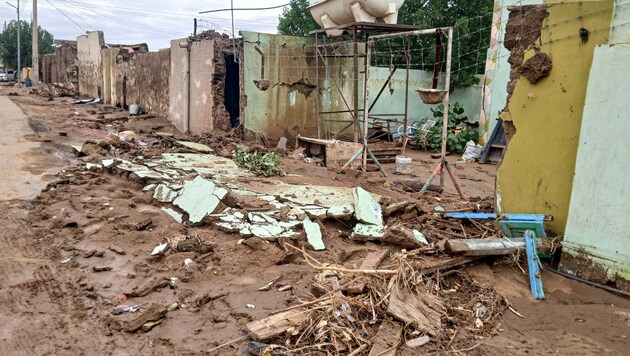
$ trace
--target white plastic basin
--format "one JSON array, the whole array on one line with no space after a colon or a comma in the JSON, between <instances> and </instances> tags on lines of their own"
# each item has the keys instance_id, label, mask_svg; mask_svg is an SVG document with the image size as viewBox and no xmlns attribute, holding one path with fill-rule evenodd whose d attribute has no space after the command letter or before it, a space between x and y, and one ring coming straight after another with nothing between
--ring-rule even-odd
<instances>
[{"instance_id":1,"label":"white plastic basin","mask_svg":"<svg viewBox=\"0 0 630 356\"><path fill-rule=\"evenodd\" d=\"M356 22L383 22L387 24L397 24L398 12L405 0L331 0L315 1L311 0L311 4L308 8L316 22L320 25L321 28L325 29ZM335 30L333 31L327 31L328 36L338 36L342 34L342 31Z\"/></svg>"}]
</instances>

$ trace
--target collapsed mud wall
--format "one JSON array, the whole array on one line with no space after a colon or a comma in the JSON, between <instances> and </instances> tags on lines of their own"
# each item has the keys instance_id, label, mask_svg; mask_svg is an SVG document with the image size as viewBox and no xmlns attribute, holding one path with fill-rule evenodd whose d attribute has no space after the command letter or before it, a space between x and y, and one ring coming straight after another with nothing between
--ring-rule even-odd
<instances>
[{"instance_id":1,"label":"collapsed mud wall","mask_svg":"<svg viewBox=\"0 0 630 356\"><path fill-rule=\"evenodd\" d=\"M41 81L46 84L61 83L72 83L76 84L78 80L77 53L77 46L66 43L64 43L56 48L54 53L45 55L42 58L42 63L40 67L42 72Z\"/></svg>"},{"instance_id":2,"label":"collapsed mud wall","mask_svg":"<svg viewBox=\"0 0 630 356\"><path fill-rule=\"evenodd\" d=\"M101 49L105 47L104 35L102 31L93 31L77 37L77 53L79 76L78 75L79 91L82 96L93 97L102 96L103 77Z\"/></svg>"},{"instance_id":3,"label":"collapsed mud wall","mask_svg":"<svg viewBox=\"0 0 630 356\"><path fill-rule=\"evenodd\" d=\"M156 52L145 52L118 54L116 58L116 80L115 82L116 104L125 107L131 104L136 104L140 106L143 111L160 116L167 116L169 111L169 89L171 53L170 49L166 49Z\"/></svg>"}]
</instances>

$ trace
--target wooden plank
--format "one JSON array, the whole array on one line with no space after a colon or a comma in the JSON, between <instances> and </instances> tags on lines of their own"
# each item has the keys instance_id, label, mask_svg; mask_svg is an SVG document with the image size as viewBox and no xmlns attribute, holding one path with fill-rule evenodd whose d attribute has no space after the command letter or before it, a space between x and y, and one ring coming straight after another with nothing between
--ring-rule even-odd
<instances>
[{"instance_id":1,"label":"wooden plank","mask_svg":"<svg viewBox=\"0 0 630 356\"><path fill-rule=\"evenodd\" d=\"M388 307L388 313L397 319L402 321L408 325L414 325L418 331L427 333L433 336L438 335L441 329L441 317L444 311L444 306L441 299L427 292L417 294L401 288L396 284L391 291Z\"/></svg>"},{"instance_id":2,"label":"wooden plank","mask_svg":"<svg viewBox=\"0 0 630 356\"><path fill-rule=\"evenodd\" d=\"M246 329L252 338L257 341L265 341L281 335L290 327L298 327L307 321L309 310L300 309L298 310L292 310L269 316L269 317L251 322L246 325Z\"/></svg>"},{"instance_id":3,"label":"wooden plank","mask_svg":"<svg viewBox=\"0 0 630 356\"><path fill-rule=\"evenodd\" d=\"M376 270L385 258L388 256L389 252L386 248L383 250L369 253L365 258L360 266L360 269L365 270ZM365 280L359 280L346 288L346 292L353 294L358 294L363 293L365 288L366 284Z\"/></svg>"},{"instance_id":4,"label":"wooden plank","mask_svg":"<svg viewBox=\"0 0 630 356\"><path fill-rule=\"evenodd\" d=\"M368 356L395 356L399 345L400 345L403 331L403 326L398 323L393 322L387 319L384 319L374 339L374 344Z\"/></svg>"}]
</instances>

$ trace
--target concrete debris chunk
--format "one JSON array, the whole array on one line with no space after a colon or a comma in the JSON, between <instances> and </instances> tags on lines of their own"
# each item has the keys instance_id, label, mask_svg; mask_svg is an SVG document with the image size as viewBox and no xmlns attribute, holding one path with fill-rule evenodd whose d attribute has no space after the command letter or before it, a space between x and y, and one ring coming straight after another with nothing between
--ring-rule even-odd
<instances>
[{"instance_id":1,"label":"concrete debris chunk","mask_svg":"<svg viewBox=\"0 0 630 356\"><path fill-rule=\"evenodd\" d=\"M168 243L164 243L159 245L154 248L151 254L151 256L159 256L164 254L169 248L169 247Z\"/></svg>"},{"instance_id":2,"label":"concrete debris chunk","mask_svg":"<svg viewBox=\"0 0 630 356\"><path fill-rule=\"evenodd\" d=\"M313 248L314 250L319 251L325 249L325 245L322 238L322 234L321 229L319 223L313 222L308 218L307 218L302 222L307 239L309 243Z\"/></svg>"},{"instance_id":3,"label":"concrete debris chunk","mask_svg":"<svg viewBox=\"0 0 630 356\"><path fill-rule=\"evenodd\" d=\"M427 344L431 341L429 336L424 335L420 337L408 340L404 345L410 348L417 348L423 346Z\"/></svg>"},{"instance_id":4,"label":"concrete debris chunk","mask_svg":"<svg viewBox=\"0 0 630 356\"><path fill-rule=\"evenodd\" d=\"M173 203L188 213L190 223L198 223L206 216L215 212L222 200L228 193L226 189L222 188L217 188L213 182L205 179L198 175L194 180L187 182L182 189L179 196L175 199Z\"/></svg>"},{"instance_id":5,"label":"concrete debris chunk","mask_svg":"<svg viewBox=\"0 0 630 356\"><path fill-rule=\"evenodd\" d=\"M428 245L429 244L424 235L418 231L410 229L400 224L396 224L386 229L385 235L382 240L382 242L402 247L403 248L413 249Z\"/></svg>"},{"instance_id":6,"label":"concrete debris chunk","mask_svg":"<svg viewBox=\"0 0 630 356\"><path fill-rule=\"evenodd\" d=\"M180 213L171 208L169 208L163 207L161 210L173 218L176 222L181 223L183 222L183 214Z\"/></svg>"},{"instance_id":7,"label":"concrete debris chunk","mask_svg":"<svg viewBox=\"0 0 630 356\"><path fill-rule=\"evenodd\" d=\"M360 187L353 188L353 201L355 213L355 217L362 223L378 226L383 226L383 219L381 207L377 200L368 192Z\"/></svg>"},{"instance_id":8,"label":"concrete debris chunk","mask_svg":"<svg viewBox=\"0 0 630 356\"><path fill-rule=\"evenodd\" d=\"M335 206L329 208L326 213L327 217L331 218L342 219L349 219L353 216L354 212L354 206L350 204L347 205Z\"/></svg>"},{"instance_id":9,"label":"concrete debris chunk","mask_svg":"<svg viewBox=\"0 0 630 356\"><path fill-rule=\"evenodd\" d=\"M155 188L153 198L159 201L159 202L168 203L172 202L177 198L178 194L179 193L173 190L168 186L164 184L160 184Z\"/></svg>"},{"instance_id":10,"label":"concrete debris chunk","mask_svg":"<svg viewBox=\"0 0 630 356\"><path fill-rule=\"evenodd\" d=\"M352 240L361 241L374 241L382 239L384 236L384 226L378 226L359 223L354 227L351 237Z\"/></svg>"}]
</instances>

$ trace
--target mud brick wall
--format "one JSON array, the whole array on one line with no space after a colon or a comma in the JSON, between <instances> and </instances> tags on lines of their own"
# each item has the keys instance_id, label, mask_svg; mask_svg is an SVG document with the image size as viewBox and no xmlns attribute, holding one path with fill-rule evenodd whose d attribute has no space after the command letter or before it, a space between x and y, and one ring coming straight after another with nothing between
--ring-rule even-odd
<instances>
[{"instance_id":1,"label":"mud brick wall","mask_svg":"<svg viewBox=\"0 0 630 356\"><path fill-rule=\"evenodd\" d=\"M126 107L131 104L136 104L140 106L143 111L160 116L166 117L169 112L169 84L171 60L171 49L165 49L157 52L150 52L127 54L118 54L116 61L116 70L117 74L116 83L116 92L117 104Z\"/></svg>"},{"instance_id":2,"label":"mud brick wall","mask_svg":"<svg viewBox=\"0 0 630 356\"><path fill-rule=\"evenodd\" d=\"M43 83L49 84L58 83L69 83L67 82L78 83L77 51L77 47L65 43L56 49L54 54L47 54L42 57L42 62L40 66L42 73L41 79Z\"/></svg>"},{"instance_id":3,"label":"mud brick wall","mask_svg":"<svg viewBox=\"0 0 630 356\"><path fill-rule=\"evenodd\" d=\"M79 91L82 96L90 97L94 97L102 95L103 78L101 49L105 47L104 35L102 31L94 31L77 37L77 51L79 75L78 81L79 85Z\"/></svg>"}]
</instances>

